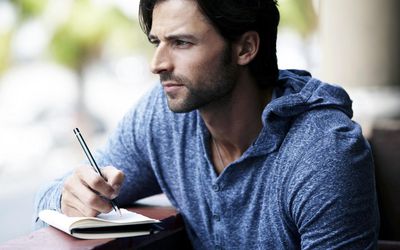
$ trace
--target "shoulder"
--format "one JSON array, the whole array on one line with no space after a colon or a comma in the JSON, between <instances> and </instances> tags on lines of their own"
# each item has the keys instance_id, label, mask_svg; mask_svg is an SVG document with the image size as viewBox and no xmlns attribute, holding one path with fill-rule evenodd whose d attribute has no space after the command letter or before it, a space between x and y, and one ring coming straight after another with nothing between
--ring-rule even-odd
<instances>
[{"instance_id":1,"label":"shoulder","mask_svg":"<svg viewBox=\"0 0 400 250\"><path fill-rule=\"evenodd\" d=\"M320 111L316 110L297 119L289 132L291 136L284 142L284 157L280 159L282 169L283 189L281 195L285 210L290 222L300 233L305 235L304 244L312 246L319 242L305 236L315 233L323 233L325 243L334 245L347 240L351 243L362 244L361 240L356 240L358 236L364 243L376 240L378 222L377 205L375 189L374 167L371 150L367 142L362 135L360 127L340 112L333 110ZM339 242L338 235L342 238Z\"/></svg>"},{"instance_id":2,"label":"shoulder","mask_svg":"<svg viewBox=\"0 0 400 250\"><path fill-rule=\"evenodd\" d=\"M340 111L335 109L324 109L320 110L316 109L303 114L295 119L290 128L281 148L286 153L285 158L296 158L291 160L293 169L300 176L310 174L316 171L320 177L318 180L324 181L321 175L327 175L326 178L335 178L345 173L349 174L355 171L359 173L359 167L365 168L369 171L373 169L372 153L369 145L362 133L361 127L355 122L350 119L347 115Z\"/></svg>"},{"instance_id":3,"label":"shoulder","mask_svg":"<svg viewBox=\"0 0 400 250\"><path fill-rule=\"evenodd\" d=\"M293 119L284 141L284 148L290 150L294 147L300 150L305 150L311 154L320 152L321 150L325 153L337 151L347 150L349 145L355 143L361 145L366 149L369 150L368 144L363 136L361 127L344 113L342 111L335 109L324 108L322 109L313 109L298 116Z\"/></svg>"},{"instance_id":4,"label":"shoulder","mask_svg":"<svg viewBox=\"0 0 400 250\"><path fill-rule=\"evenodd\" d=\"M298 117L294 121L279 151L278 164L283 167L280 169L282 176L285 176L285 192L284 196L286 201L290 201L292 205L312 200L309 196L315 195L316 196L323 195L328 200L338 195L343 199L357 193L363 192L373 196L374 192L374 168L371 149L368 143L362 134L360 126L343 113L334 109L326 109L322 110L313 110Z\"/></svg>"},{"instance_id":5,"label":"shoulder","mask_svg":"<svg viewBox=\"0 0 400 250\"><path fill-rule=\"evenodd\" d=\"M352 121L342 113L335 110L315 110L295 121L289 132L290 135L284 143L285 156L283 160L291 165L285 165L286 185L285 200L291 215L298 225L305 223L304 218L312 218L312 214L324 214L321 210L323 206L334 207L351 211L353 206L361 206L363 202L374 206L375 199L374 170L372 155L369 145L363 136L359 125ZM353 200L353 196L358 196L358 201ZM338 210L335 214L343 213Z\"/></svg>"}]
</instances>

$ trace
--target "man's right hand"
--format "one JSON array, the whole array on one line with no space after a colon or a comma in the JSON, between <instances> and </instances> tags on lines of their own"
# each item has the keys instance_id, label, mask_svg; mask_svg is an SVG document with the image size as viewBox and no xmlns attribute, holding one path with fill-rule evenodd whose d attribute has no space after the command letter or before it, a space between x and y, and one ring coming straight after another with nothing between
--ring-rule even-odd
<instances>
[{"instance_id":1,"label":"man's right hand","mask_svg":"<svg viewBox=\"0 0 400 250\"><path fill-rule=\"evenodd\" d=\"M76 169L71 176L66 179L63 187L61 199L61 212L69 216L95 216L101 213L107 213L111 211L112 207L108 199L113 199L118 196L122 184L124 179L124 175L122 171L110 166L101 169L102 174L106 180L105 180L89 166L81 166Z\"/></svg>"}]
</instances>

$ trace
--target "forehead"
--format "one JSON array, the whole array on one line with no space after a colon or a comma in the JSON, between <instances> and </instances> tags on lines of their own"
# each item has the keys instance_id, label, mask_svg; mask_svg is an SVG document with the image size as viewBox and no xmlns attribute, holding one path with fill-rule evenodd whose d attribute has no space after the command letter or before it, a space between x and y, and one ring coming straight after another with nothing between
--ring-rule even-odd
<instances>
[{"instance_id":1,"label":"forehead","mask_svg":"<svg viewBox=\"0 0 400 250\"><path fill-rule=\"evenodd\" d=\"M190 0L162 0L157 3L154 8L153 12L152 21L152 25L150 33L152 35L166 35L172 32L190 32L203 31L213 29L212 25L208 22L207 18L203 15L198 6L196 1Z\"/></svg>"}]
</instances>

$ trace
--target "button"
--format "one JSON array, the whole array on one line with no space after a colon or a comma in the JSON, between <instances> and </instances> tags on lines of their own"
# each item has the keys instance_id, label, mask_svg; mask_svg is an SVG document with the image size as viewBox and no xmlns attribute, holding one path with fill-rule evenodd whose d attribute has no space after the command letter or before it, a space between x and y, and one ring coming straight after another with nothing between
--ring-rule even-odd
<instances>
[{"instance_id":1,"label":"button","mask_svg":"<svg viewBox=\"0 0 400 250\"><path fill-rule=\"evenodd\" d=\"M220 188L218 184L213 184L212 187L212 189L216 192L220 191Z\"/></svg>"},{"instance_id":2,"label":"button","mask_svg":"<svg viewBox=\"0 0 400 250\"><path fill-rule=\"evenodd\" d=\"M221 218L219 214L214 214L213 217L215 221L220 221Z\"/></svg>"}]
</instances>

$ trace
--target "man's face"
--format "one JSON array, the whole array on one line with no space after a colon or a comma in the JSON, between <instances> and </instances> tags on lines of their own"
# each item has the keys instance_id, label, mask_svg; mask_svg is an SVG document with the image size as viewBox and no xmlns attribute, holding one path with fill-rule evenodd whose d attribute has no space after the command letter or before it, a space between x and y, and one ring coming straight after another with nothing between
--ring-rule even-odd
<instances>
[{"instance_id":1,"label":"man's face","mask_svg":"<svg viewBox=\"0 0 400 250\"><path fill-rule=\"evenodd\" d=\"M215 29L205 18L198 9L195 1L185 0L167 0L158 2L154 9L152 27L149 35L149 39L156 47L152 62L151 69L153 73L158 74L168 100L168 106L174 112L188 112L199 108L203 108L214 101L229 97L235 85L237 67L232 61L231 49Z\"/></svg>"}]
</instances>

